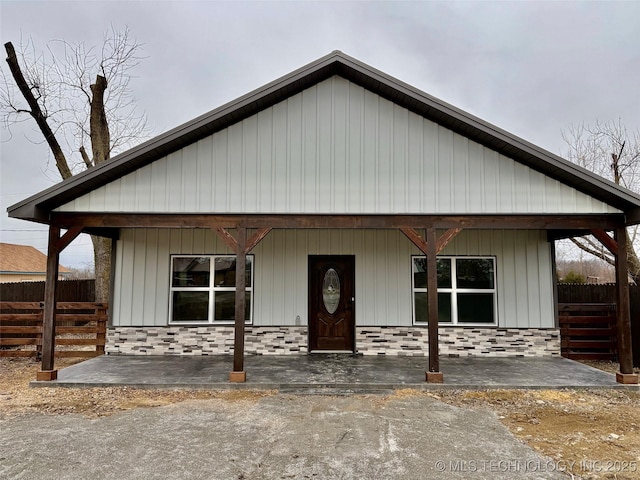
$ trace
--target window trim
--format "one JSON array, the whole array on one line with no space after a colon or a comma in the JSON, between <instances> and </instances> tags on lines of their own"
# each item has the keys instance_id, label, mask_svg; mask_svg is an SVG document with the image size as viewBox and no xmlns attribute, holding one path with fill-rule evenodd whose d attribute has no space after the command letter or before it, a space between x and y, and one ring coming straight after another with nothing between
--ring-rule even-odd
<instances>
[{"instance_id":1,"label":"window trim","mask_svg":"<svg viewBox=\"0 0 640 480\"><path fill-rule=\"evenodd\" d=\"M451 322L438 321L439 326L449 327L453 326L486 327L498 327L498 298L497 275L496 267L497 261L496 256L466 255L438 255L437 259L451 259L451 287L438 287L438 293L451 293ZM457 288L457 259L470 259L491 260L493 264L493 288L489 289ZM494 321L491 323L479 322L458 322L458 293L493 293L493 301ZM412 255L410 268L412 293L412 324L416 326L427 326L429 321L416 321L416 310L415 293L427 293L427 288L415 287L414 264L414 259L419 258L427 259L425 255Z\"/></svg>"},{"instance_id":2,"label":"window trim","mask_svg":"<svg viewBox=\"0 0 640 480\"><path fill-rule=\"evenodd\" d=\"M216 258L238 258L234 253L228 254L171 254L169 265L169 298L168 325L198 326L221 325L233 325L235 320L215 320L215 292L236 292L236 286L215 286L215 271L211 271L211 267L215 267L215 262ZM173 287L174 263L175 258L208 258L210 262L209 282L209 286L199 287ZM173 320L173 303L174 293L179 291L194 292L209 292L208 309L208 320L204 321L191 320L189 321L177 321ZM246 258L251 260L251 273L250 282L246 281L245 292L250 292L249 319L245 321L245 325L253 325L254 295L255 261L255 255L247 253Z\"/></svg>"}]
</instances>

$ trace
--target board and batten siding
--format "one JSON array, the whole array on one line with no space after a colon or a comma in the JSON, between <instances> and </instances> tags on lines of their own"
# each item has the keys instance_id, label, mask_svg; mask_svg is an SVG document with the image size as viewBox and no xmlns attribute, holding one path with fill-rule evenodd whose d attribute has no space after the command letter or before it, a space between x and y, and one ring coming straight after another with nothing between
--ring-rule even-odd
<instances>
[{"instance_id":1,"label":"board and batten siding","mask_svg":"<svg viewBox=\"0 0 640 480\"><path fill-rule=\"evenodd\" d=\"M273 230L252 252L255 258L253 312L254 326L280 326L307 325L308 255L355 255L356 269L356 321L358 326L409 326L412 322L411 256L421 253L398 230ZM169 306L170 256L174 254L218 254L231 253L228 248L212 231L204 229L123 229L116 245L113 326L163 326L168 324ZM525 230L462 231L443 251L442 255L494 256L496 260L498 319L500 327L553 328L554 324L551 251L545 232Z\"/></svg>"},{"instance_id":2,"label":"board and batten siding","mask_svg":"<svg viewBox=\"0 0 640 480\"><path fill-rule=\"evenodd\" d=\"M338 76L334 76L246 119L171 154L59 207L56 211L79 212L236 213L378 214L523 213L619 213L614 208L420 116Z\"/></svg>"}]
</instances>

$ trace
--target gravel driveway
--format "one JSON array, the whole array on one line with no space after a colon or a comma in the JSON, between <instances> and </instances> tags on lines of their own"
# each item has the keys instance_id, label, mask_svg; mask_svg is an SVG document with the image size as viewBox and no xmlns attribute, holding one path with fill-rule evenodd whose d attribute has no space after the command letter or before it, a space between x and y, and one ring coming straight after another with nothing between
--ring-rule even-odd
<instances>
[{"instance_id":1,"label":"gravel driveway","mask_svg":"<svg viewBox=\"0 0 640 480\"><path fill-rule=\"evenodd\" d=\"M249 401L231 402L217 399L187 402L156 408L141 408L111 416L92 419L78 415L52 415L36 414L10 416L0 419L0 478L15 479L236 479L315 478L319 479L356 478L378 479L389 478L416 479L445 478L567 478L561 471L567 466L542 457L511 435L492 412L463 410L426 396L386 397L366 396L341 397L284 395L280 394Z\"/></svg>"}]
</instances>

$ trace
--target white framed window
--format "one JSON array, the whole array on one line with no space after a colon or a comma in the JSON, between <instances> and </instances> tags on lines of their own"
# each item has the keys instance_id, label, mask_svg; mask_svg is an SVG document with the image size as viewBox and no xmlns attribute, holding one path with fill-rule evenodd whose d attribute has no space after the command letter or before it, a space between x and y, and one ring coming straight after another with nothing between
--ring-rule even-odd
<instances>
[{"instance_id":1,"label":"white framed window","mask_svg":"<svg viewBox=\"0 0 640 480\"><path fill-rule=\"evenodd\" d=\"M497 305L495 263L495 257L475 257L467 256L461 257L449 256L437 257L438 313L438 322L445 325L493 326L497 325ZM426 256L412 256L413 317L414 324L428 324Z\"/></svg>"},{"instance_id":2,"label":"white framed window","mask_svg":"<svg viewBox=\"0 0 640 480\"><path fill-rule=\"evenodd\" d=\"M174 324L225 324L233 323L235 319L235 293L236 255L171 255L171 267L169 323ZM245 319L247 323L252 323L253 263L253 255L246 255L246 300Z\"/></svg>"}]
</instances>

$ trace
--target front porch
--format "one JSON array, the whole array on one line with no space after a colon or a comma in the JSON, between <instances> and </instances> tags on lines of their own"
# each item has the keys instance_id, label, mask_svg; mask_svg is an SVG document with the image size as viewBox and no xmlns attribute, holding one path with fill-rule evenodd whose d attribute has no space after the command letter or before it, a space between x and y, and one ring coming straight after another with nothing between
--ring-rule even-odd
<instances>
[{"instance_id":1,"label":"front porch","mask_svg":"<svg viewBox=\"0 0 640 480\"><path fill-rule=\"evenodd\" d=\"M426 359L422 357L384 356L368 356L341 354L315 354L294 356L272 356L250 355L245 358L247 377L245 383L229 383L228 377L234 358L229 355L195 356L147 356L105 355L60 370L57 380L31 382L33 387L100 387L123 386L139 388L224 390L229 389L266 389L307 394L383 393L406 388L422 390L433 389L519 389L616 388L639 389L640 387L616 383L615 375L561 357L546 357L530 358L516 357L502 358L476 357L456 358L444 357L440 359L443 369L447 374L446 384L432 384L424 382Z\"/></svg>"}]
</instances>

